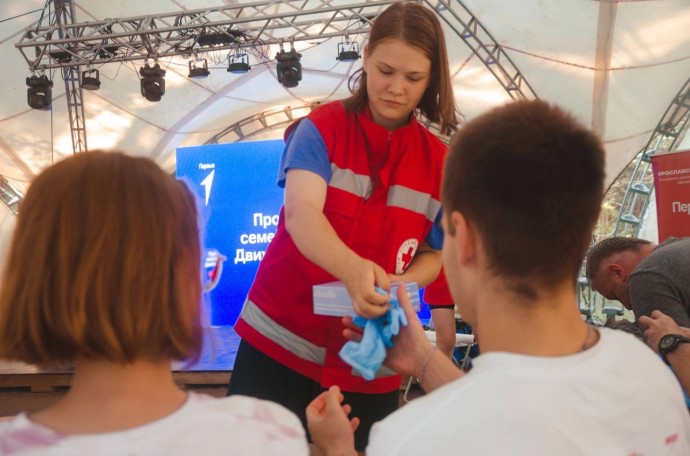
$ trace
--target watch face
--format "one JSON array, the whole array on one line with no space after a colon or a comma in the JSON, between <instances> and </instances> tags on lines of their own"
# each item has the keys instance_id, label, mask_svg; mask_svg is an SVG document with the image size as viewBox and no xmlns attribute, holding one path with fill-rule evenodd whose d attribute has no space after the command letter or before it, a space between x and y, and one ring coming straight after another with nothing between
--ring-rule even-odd
<instances>
[{"instance_id":1,"label":"watch face","mask_svg":"<svg viewBox=\"0 0 690 456\"><path fill-rule=\"evenodd\" d=\"M659 346L660 351L664 351L669 348L673 346L676 342L676 338L674 334L668 334L664 336L660 339Z\"/></svg>"}]
</instances>

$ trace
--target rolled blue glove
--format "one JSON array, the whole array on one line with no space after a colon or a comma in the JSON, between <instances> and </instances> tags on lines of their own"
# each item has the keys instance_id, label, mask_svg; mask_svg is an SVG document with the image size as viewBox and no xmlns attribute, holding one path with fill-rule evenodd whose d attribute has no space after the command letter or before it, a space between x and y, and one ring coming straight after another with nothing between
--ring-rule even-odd
<instances>
[{"instance_id":1,"label":"rolled blue glove","mask_svg":"<svg viewBox=\"0 0 690 456\"><path fill-rule=\"evenodd\" d=\"M381 365L386 355L385 345L376 327L375 320L370 320L365 323L363 337L359 342L349 341L342 347L339 353L340 358L359 371L366 380L371 380L375 378L375 374Z\"/></svg>"},{"instance_id":2,"label":"rolled blue glove","mask_svg":"<svg viewBox=\"0 0 690 456\"><path fill-rule=\"evenodd\" d=\"M362 374L366 380L372 380L386 357L386 348L393 348L392 337L399 334L400 325L407 326L407 321L403 309L401 309L396 295L391 293L389 310L381 317L374 319L368 319L358 316L353 319L355 325L364 328L363 337L359 342L351 341L347 342L339 352L339 356L346 362ZM383 290L377 288L377 293L386 294Z\"/></svg>"}]
</instances>

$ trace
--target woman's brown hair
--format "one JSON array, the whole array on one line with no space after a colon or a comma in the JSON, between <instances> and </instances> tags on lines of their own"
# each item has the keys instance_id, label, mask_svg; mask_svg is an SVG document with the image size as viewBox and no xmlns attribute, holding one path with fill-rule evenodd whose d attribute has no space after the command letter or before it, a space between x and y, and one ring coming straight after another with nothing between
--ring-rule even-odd
<instances>
[{"instance_id":1,"label":"woman's brown hair","mask_svg":"<svg viewBox=\"0 0 690 456\"><path fill-rule=\"evenodd\" d=\"M199 232L194 198L184 184L175 180L149 159L131 157L119 152L96 151L72 156L48 168L35 179L21 205L0 291L0 358L14 359L36 364L69 361L80 358L127 363L139 359L196 359L201 347L200 310L201 289Z\"/></svg>"},{"instance_id":2,"label":"woman's brown hair","mask_svg":"<svg viewBox=\"0 0 690 456\"><path fill-rule=\"evenodd\" d=\"M416 109L430 121L438 124L442 134L449 135L456 129L457 123L454 98L449 70L445 38L437 15L431 10L415 2L396 2L386 9L375 19L370 32L368 43L368 52L373 52L377 45L386 40L400 39L409 45L421 49L431 62L431 71L428 87ZM352 96L344 101L346 108L351 111L359 112L367 105L368 99L366 84L367 76L363 70L354 74L351 82L356 88Z\"/></svg>"}]
</instances>

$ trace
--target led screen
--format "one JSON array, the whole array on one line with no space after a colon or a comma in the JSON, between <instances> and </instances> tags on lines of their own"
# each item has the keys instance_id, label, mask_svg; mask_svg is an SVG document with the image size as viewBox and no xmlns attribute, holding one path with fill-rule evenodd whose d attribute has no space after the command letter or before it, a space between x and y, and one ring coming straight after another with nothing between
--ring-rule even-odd
<instances>
[{"instance_id":1,"label":"led screen","mask_svg":"<svg viewBox=\"0 0 690 456\"><path fill-rule=\"evenodd\" d=\"M277 172L284 141L280 140L270 140L177 148L177 177L186 180L197 196L199 204L204 208L205 230L204 243L206 250L204 264L205 278L209 289L207 296L211 325L234 325L256 272L260 259L275 231L284 191L276 185Z\"/></svg>"}]
</instances>

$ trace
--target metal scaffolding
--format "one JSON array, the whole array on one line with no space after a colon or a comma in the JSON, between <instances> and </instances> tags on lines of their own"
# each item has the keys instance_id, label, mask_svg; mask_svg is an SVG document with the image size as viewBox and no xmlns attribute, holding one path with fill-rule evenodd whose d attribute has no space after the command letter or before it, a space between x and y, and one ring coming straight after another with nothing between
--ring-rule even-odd
<instances>
[{"instance_id":1,"label":"metal scaffolding","mask_svg":"<svg viewBox=\"0 0 690 456\"><path fill-rule=\"evenodd\" d=\"M238 50L292 41L313 40L368 32L372 19L392 0L367 0L350 4L340 4L327 0L272 0L238 5L79 23L54 23L49 26L28 30L16 45L33 72L55 68L87 67L112 62L121 62L179 56L187 57L201 53L220 50ZM529 83L499 44L477 18L461 1L424 0L482 62L513 99L533 99L537 97ZM71 4L71 0L54 0L61 1Z\"/></svg>"},{"instance_id":2,"label":"metal scaffolding","mask_svg":"<svg viewBox=\"0 0 690 456\"><path fill-rule=\"evenodd\" d=\"M299 118L307 115L310 111L316 107L320 103L310 103L297 106L290 106L277 110L271 110L258 113L235 122L224 129L207 140L204 144L213 144L245 141L259 134L287 126Z\"/></svg>"},{"instance_id":3,"label":"metal scaffolding","mask_svg":"<svg viewBox=\"0 0 690 456\"><path fill-rule=\"evenodd\" d=\"M83 101L83 90L81 86L79 67L62 67L61 70L65 86L65 90L69 116L72 144L74 153L84 152L88 151ZM76 23L76 18L73 0L54 0L55 14L50 23L57 27L59 39L70 38L65 30L66 26Z\"/></svg>"},{"instance_id":4,"label":"metal scaffolding","mask_svg":"<svg viewBox=\"0 0 690 456\"><path fill-rule=\"evenodd\" d=\"M272 0L236 5L77 23L74 16L73 0L53 0L56 11L49 25L28 29L16 45L32 72L61 68L63 74L70 117L73 149L77 153L87 149L80 71L112 62L142 61L177 56L190 57L209 52L226 50L238 52L252 51L267 57L269 45L368 33L372 20L395 0L367 0L349 3L345 0ZM434 10L456 36L463 41L513 99L533 99L538 97L521 72L474 14L459 0L423 0L425 4ZM289 109L280 111L260 113L230 125L208 142L226 139L242 140L248 135L243 131L259 121L258 130L252 134L285 125L292 118ZM260 122L281 116L284 120L264 125ZM434 125L427 125L444 140Z\"/></svg>"},{"instance_id":5,"label":"metal scaffolding","mask_svg":"<svg viewBox=\"0 0 690 456\"><path fill-rule=\"evenodd\" d=\"M503 48L493 37L474 14L459 0L454 1L442 0L425 0L424 2L438 14L458 37L464 42L481 61L506 91L514 100L521 99L534 99L538 98L535 92L524 76L506 53Z\"/></svg>"},{"instance_id":6,"label":"metal scaffolding","mask_svg":"<svg viewBox=\"0 0 690 456\"><path fill-rule=\"evenodd\" d=\"M199 9L163 14L157 14L68 24L64 23L28 30L16 45L32 71L71 67L81 67L107 63L192 55L196 53L247 48L293 41L316 40L350 34L367 33L372 19L394 0L368 0L347 4L326 0L272 0L229 6Z\"/></svg>"},{"instance_id":7,"label":"metal scaffolding","mask_svg":"<svg viewBox=\"0 0 690 456\"><path fill-rule=\"evenodd\" d=\"M0 176L0 200L9 208L13 215L17 215L19 208L19 204L23 197L24 196L20 190L7 179L3 176Z\"/></svg>"}]
</instances>

